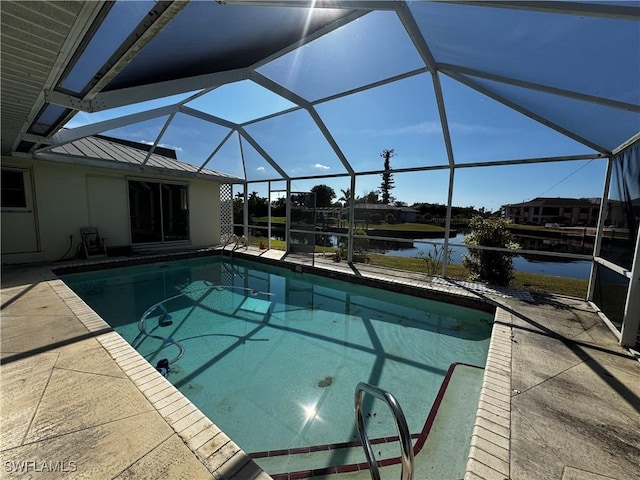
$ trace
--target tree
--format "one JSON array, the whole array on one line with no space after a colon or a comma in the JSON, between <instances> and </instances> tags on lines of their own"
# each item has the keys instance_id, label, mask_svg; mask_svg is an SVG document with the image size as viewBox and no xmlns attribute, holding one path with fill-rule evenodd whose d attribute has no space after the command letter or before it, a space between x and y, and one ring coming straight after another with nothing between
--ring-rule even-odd
<instances>
[{"instance_id":1,"label":"tree","mask_svg":"<svg viewBox=\"0 0 640 480\"><path fill-rule=\"evenodd\" d=\"M385 149L380 155L384 160L384 171L382 174L382 182L380 188L382 196L382 203L387 205L394 200L390 193L394 186L393 174L391 172L390 159L395 156L394 149Z\"/></svg>"},{"instance_id":2,"label":"tree","mask_svg":"<svg viewBox=\"0 0 640 480\"><path fill-rule=\"evenodd\" d=\"M340 202L342 202L343 206L347 206L351 200L351 189L347 187L346 191L345 189L341 189L342 196L337 200Z\"/></svg>"},{"instance_id":3,"label":"tree","mask_svg":"<svg viewBox=\"0 0 640 480\"><path fill-rule=\"evenodd\" d=\"M470 273L470 279L486 281L491 284L505 286L509 284L513 277L513 265L512 260L516 253L478 249L469 249L469 252L463 255L463 265ZM514 236L507 228L507 222L501 219L485 219L480 216L476 216L471 221L469 225L472 230L471 234L464 237L463 243L469 245L515 249L519 248Z\"/></svg>"},{"instance_id":4,"label":"tree","mask_svg":"<svg viewBox=\"0 0 640 480\"><path fill-rule=\"evenodd\" d=\"M268 215L268 199L264 197L259 197L257 192L254 191L249 194L248 203L248 210L250 215L257 217L262 217Z\"/></svg>"},{"instance_id":5,"label":"tree","mask_svg":"<svg viewBox=\"0 0 640 480\"><path fill-rule=\"evenodd\" d=\"M315 194L316 198L316 207L326 207L331 206L333 199L337 196L333 188L329 186L324 184L314 186L310 191Z\"/></svg>"},{"instance_id":6,"label":"tree","mask_svg":"<svg viewBox=\"0 0 640 480\"><path fill-rule=\"evenodd\" d=\"M271 202L271 210L272 216L277 217L282 217L286 216L286 198L280 197L275 200Z\"/></svg>"},{"instance_id":7,"label":"tree","mask_svg":"<svg viewBox=\"0 0 640 480\"><path fill-rule=\"evenodd\" d=\"M243 215L244 195L242 192L237 192L235 197L233 200L233 224L242 224L244 223L243 219Z\"/></svg>"},{"instance_id":8,"label":"tree","mask_svg":"<svg viewBox=\"0 0 640 480\"><path fill-rule=\"evenodd\" d=\"M355 203L359 203L376 204L380 203L379 196L379 191L375 190L377 191L371 191L362 196L358 197L355 199Z\"/></svg>"}]
</instances>

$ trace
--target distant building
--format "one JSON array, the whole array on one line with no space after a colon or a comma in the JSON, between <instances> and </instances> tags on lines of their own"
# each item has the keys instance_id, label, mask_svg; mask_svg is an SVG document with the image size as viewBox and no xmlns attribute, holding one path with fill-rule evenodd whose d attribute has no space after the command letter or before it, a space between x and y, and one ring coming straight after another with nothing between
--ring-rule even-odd
<instances>
[{"instance_id":1,"label":"distant building","mask_svg":"<svg viewBox=\"0 0 640 480\"><path fill-rule=\"evenodd\" d=\"M503 218L521 224L528 224L543 225L549 223L578 226L588 226L593 227L597 224L600 206L600 198L584 198L580 199L570 198L550 198L538 197L530 201L514 204L503 205L501 209Z\"/></svg>"},{"instance_id":2,"label":"distant building","mask_svg":"<svg viewBox=\"0 0 640 480\"><path fill-rule=\"evenodd\" d=\"M396 206L383 204L359 203L354 206L355 221L370 221L371 215L376 214L380 215L380 220L386 223L387 215L392 214L394 217L396 223L412 223L416 222L419 211L413 208L404 206ZM344 210L348 213L348 208Z\"/></svg>"}]
</instances>

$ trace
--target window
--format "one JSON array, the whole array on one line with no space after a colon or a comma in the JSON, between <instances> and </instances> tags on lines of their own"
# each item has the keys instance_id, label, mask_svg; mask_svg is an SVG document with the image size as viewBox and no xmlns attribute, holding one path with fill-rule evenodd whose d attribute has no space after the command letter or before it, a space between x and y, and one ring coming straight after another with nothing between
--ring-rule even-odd
<instances>
[{"instance_id":1,"label":"window","mask_svg":"<svg viewBox=\"0 0 640 480\"><path fill-rule=\"evenodd\" d=\"M24 175L24 171L19 169L2 168L1 173L1 194L2 208L27 208L26 199Z\"/></svg>"},{"instance_id":2,"label":"window","mask_svg":"<svg viewBox=\"0 0 640 480\"><path fill-rule=\"evenodd\" d=\"M129 201L131 234L132 244L189 240L188 189L187 185L160 183L152 181L129 180Z\"/></svg>"}]
</instances>

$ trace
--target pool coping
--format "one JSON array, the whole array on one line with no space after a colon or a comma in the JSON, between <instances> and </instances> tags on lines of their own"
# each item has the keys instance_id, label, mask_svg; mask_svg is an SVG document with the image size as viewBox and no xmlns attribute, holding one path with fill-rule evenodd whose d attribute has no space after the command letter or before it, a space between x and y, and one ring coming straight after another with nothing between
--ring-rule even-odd
<instances>
[{"instance_id":1,"label":"pool coping","mask_svg":"<svg viewBox=\"0 0 640 480\"><path fill-rule=\"evenodd\" d=\"M272 265L301 273L305 272L399 292L439 301L448 300L472 308L495 311L493 327L464 479L469 480L481 478L510 478L511 407L511 314L494 303L468 292L462 290L460 295L445 291L431 290L426 282L421 286L413 282L387 281L351 275L310 266L288 263L275 259L267 259L244 254L241 259ZM229 478L243 468L255 469L253 459L237 445L114 330L95 336L98 341L153 406L215 478ZM105 260L79 263L51 269L56 278L48 282L53 290L91 333L103 332L111 327L60 279L56 274L145 264L149 263L221 255L221 250L205 249L195 252L150 255L133 259Z\"/></svg>"}]
</instances>

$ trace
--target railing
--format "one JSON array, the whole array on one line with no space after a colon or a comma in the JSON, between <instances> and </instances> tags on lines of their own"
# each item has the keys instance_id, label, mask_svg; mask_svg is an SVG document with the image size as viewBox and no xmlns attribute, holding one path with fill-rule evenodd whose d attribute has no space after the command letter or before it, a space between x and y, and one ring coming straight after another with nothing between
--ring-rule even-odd
<instances>
[{"instance_id":1,"label":"railing","mask_svg":"<svg viewBox=\"0 0 640 480\"><path fill-rule=\"evenodd\" d=\"M248 246L248 240L245 235L239 236L236 234L231 234L222 245L222 250L224 250L235 238L235 242L233 248L231 249L230 256L232 256L232 254L239 246L240 242L242 245L241 246L247 248Z\"/></svg>"},{"instance_id":2,"label":"railing","mask_svg":"<svg viewBox=\"0 0 640 480\"><path fill-rule=\"evenodd\" d=\"M357 385L355 393L355 412L358 431L370 469L372 480L380 480L380 476L376 459L370 442L367 435L362 412L362 397L365 392L381 400L385 401L391 410L395 421L401 448L401 480L413 480L414 457L411 437L404 414L397 400L392 394L374 386L362 382Z\"/></svg>"},{"instance_id":3,"label":"railing","mask_svg":"<svg viewBox=\"0 0 640 480\"><path fill-rule=\"evenodd\" d=\"M232 234L228 236L222 247L223 250L229 245L234 238L237 246L238 240L239 238L237 234Z\"/></svg>"}]
</instances>

